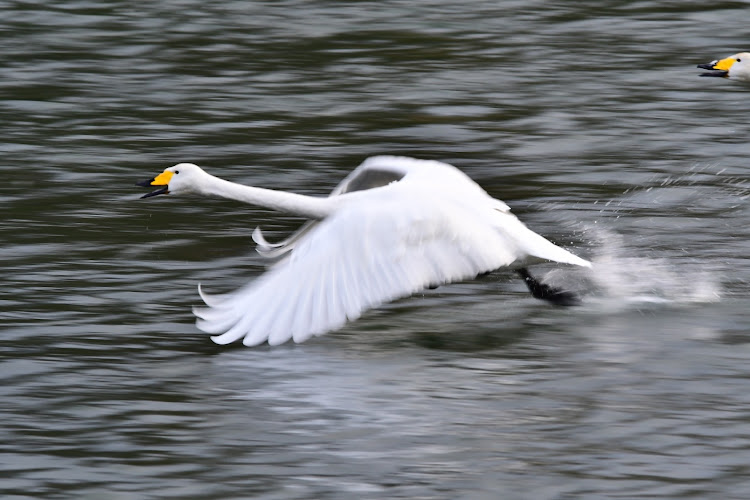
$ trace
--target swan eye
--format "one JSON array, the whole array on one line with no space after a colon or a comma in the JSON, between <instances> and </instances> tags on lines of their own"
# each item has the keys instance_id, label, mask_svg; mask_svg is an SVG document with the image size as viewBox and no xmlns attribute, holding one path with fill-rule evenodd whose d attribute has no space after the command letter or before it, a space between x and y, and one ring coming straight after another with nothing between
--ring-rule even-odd
<instances>
[{"instance_id":1,"label":"swan eye","mask_svg":"<svg viewBox=\"0 0 750 500\"><path fill-rule=\"evenodd\" d=\"M742 59L738 58L737 57L736 62L741 62L741 60Z\"/></svg>"},{"instance_id":2,"label":"swan eye","mask_svg":"<svg viewBox=\"0 0 750 500\"><path fill-rule=\"evenodd\" d=\"M174 171L175 176L176 175L180 173L179 170L175 170L177 171Z\"/></svg>"}]
</instances>

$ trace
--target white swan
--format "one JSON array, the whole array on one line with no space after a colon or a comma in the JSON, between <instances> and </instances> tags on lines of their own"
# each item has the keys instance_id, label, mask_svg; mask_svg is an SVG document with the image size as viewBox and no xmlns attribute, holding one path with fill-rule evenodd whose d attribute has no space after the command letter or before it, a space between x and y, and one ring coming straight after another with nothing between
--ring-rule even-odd
<instances>
[{"instance_id":1,"label":"white swan","mask_svg":"<svg viewBox=\"0 0 750 500\"><path fill-rule=\"evenodd\" d=\"M701 64L696 67L703 69L710 70L710 73L703 73L699 76L712 77L722 77L743 82L750 82L750 52L741 52L720 60L715 60L707 64Z\"/></svg>"},{"instance_id":2,"label":"white swan","mask_svg":"<svg viewBox=\"0 0 750 500\"><path fill-rule=\"evenodd\" d=\"M191 193L217 196L250 203L313 219L285 242L269 245L258 228L253 235L263 255L283 258L255 281L230 294L210 296L198 289L208 308L194 308L199 329L215 335L211 340L222 345L242 339L245 345L280 344L292 338L296 343L339 328L371 308L433 286L469 279L505 266L518 267L545 260L590 267L590 263L557 246L532 231L511 214L506 203L493 198L461 171L445 163L401 157L380 156L369 158L341 182L329 197L314 197L236 184L213 176L193 164L181 163L138 185L161 187L145 196ZM518 270L535 297L566 305L575 301L575 297L537 282L525 269Z\"/></svg>"}]
</instances>

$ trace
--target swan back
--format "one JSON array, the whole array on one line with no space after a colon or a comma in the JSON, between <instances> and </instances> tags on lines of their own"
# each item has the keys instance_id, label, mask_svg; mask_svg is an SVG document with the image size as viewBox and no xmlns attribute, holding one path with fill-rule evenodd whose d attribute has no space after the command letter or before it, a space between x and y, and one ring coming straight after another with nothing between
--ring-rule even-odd
<instances>
[{"instance_id":1,"label":"swan back","mask_svg":"<svg viewBox=\"0 0 750 500\"><path fill-rule=\"evenodd\" d=\"M387 186L393 183L405 182L416 190L430 189L431 196L438 196L439 192L461 198L467 196L489 197L485 191L469 177L452 165L432 160L425 160L399 156L381 155L368 158L339 183L331 192L330 197ZM260 227L255 228L252 237L257 245L256 249L259 254L270 259L278 259L292 251L298 241L317 225L319 221L308 221L289 237L277 243L271 243L267 241ZM509 212L510 208L506 204L498 200L493 200L496 209ZM472 192L465 194L465 189Z\"/></svg>"}]
</instances>

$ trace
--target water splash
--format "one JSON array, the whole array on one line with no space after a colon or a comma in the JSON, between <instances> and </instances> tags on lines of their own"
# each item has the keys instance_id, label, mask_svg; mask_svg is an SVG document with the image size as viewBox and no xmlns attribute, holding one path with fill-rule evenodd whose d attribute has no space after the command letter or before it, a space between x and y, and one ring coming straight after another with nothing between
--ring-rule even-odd
<instances>
[{"instance_id":1,"label":"water splash","mask_svg":"<svg viewBox=\"0 0 750 500\"><path fill-rule=\"evenodd\" d=\"M651 211L656 210L676 211L683 210L693 213L706 212L712 213L745 208L750 195L750 181L740 175L733 175L725 169L713 164L695 164L679 175L655 175L641 184L624 190L621 195L609 200L594 201L594 204L599 206L602 213L616 214L620 216L643 209Z\"/></svg>"},{"instance_id":2,"label":"water splash","mask_svg":"<svg viewBox=\"0 0 750 500\"><path fill-rule=\"evenodd\" d=\"M716 302L729 291L723 290L722 279L729 285L738 280L738 273L731 274L726 270L742 268L742 262L736 262L738 255L742 255L742 248L737 249L737 242L745 240L749 236L738 218L744 220L750 197L750 181L713 164L695 165L678 175L656 175L640 184L626 189L612 199L593 202L593 207L600 215L593 220L587 217L574 224L578 233L587 241L593 266L593 270L573 269L556 269L544 277L545 282L565 288L585 291L586 302L616 303L644 307L648 305L670 304L674 305ZM726 227L732 227L732 239L728 242ZM735 249L728 253L728 246Z\"/></svg>"},{"instance_id":3,"label":"water splash","mask_svg":"<svg viewBox=\"0 0 750 500\"><path fill-rule=\"evenodd\" d=\"M600 243L592 260L594 269L589 278L594 285L597 295L605 299L615 299L626 303L657 304L662 303L671 304L712 302L719 301L721 286L717 272L699 264L638 254L639 249L629 248L621 236L599 228Z\"/></svg>"},{"instance_id":4,"label":"water splash","mask_svg":"<svg viewBox=\"0 0 750 500\"><path fill-rule=\"evenodd\" d=\"M543 277L545 282L564 289L581 291L585 305L601 305L610 308L622 308L718 302L721 297L721 286L720 273L706 265L647 255L646 251L628 246L621 235L602 228L594 228L587 232L593 243L592 269L574 268L556 268Z\"/></svg>"}]
</instances>

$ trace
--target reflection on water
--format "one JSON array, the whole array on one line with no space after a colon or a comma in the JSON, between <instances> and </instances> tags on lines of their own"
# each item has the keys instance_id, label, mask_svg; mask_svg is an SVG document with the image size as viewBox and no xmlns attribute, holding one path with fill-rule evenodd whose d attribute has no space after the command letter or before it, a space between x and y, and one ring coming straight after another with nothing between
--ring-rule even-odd
<instances>
[{"instance_id":1,"label":"reflection on water","mask_svg":"<svg viewBox=\"0 0 750 500\"><path fill-rule=\"evenodd\" d=\"M3 284L0 296L3 498L14 498L428 498L511 498L743 498L748 460L747 332L748 230L746 87L723 80L697 78L696 64L743 49L747 34L734 22L746 13L741 3L590 2L350 3L292 2L163 2L138 6L122 2L4 3L1 97L3 182L0 190ZM184 198L140 202L133 183L179 161L192 161L233 181L322 195L371 154L405 154L453 162L516 212L533 229L595 261L595 272L540 265L540 276L586 293L583 307L559 310L532 300L511 272L441 288L380 308L338 332L295 346L244 348L215 346L193 326L190 306L198 303L196 284L231 291L262 273L263 262L252 250L250 231L261 222L271 238L289 234L301 221L228 201Z\"/></svg>"}]
</instances>

